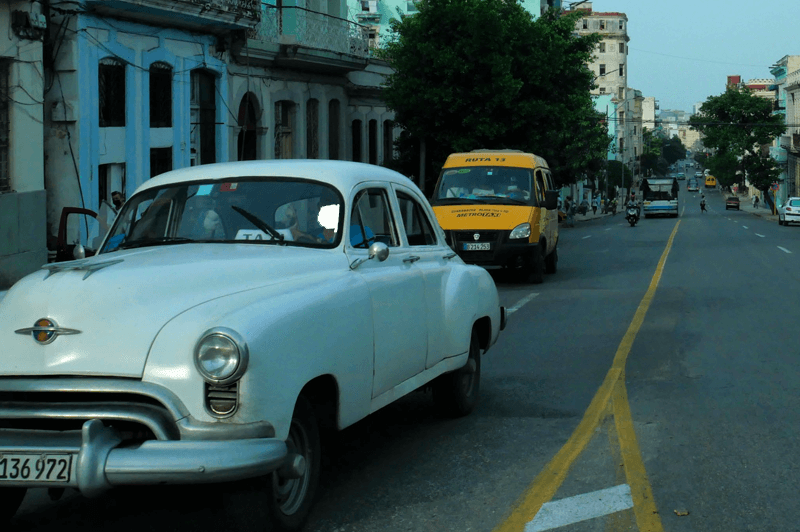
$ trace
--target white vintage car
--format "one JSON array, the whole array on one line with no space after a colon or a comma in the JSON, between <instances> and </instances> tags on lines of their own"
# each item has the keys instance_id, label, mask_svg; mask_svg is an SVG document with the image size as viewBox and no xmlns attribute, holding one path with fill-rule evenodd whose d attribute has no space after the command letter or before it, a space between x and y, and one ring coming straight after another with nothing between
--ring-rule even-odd
<instances>
[{"instance_id":1,"label":"white vintage car","mask_svg":"<svg viewBox=\"0 0 800 532\"><path fill-rule=\"evenodd\" d=\"M125 204L94 257L46 265L14 285L0 303L0 520L14 515L28 488L72 487L91 497L115 486L220 482L259 477L273 530L298 530L311 508L320 471L320 428L344 428L416 389L431 383L435 399L457 416L471 412L479 395L480 355L495 343L506 319L492 278L481 268L464 264L446 244L445 237L421 191L403 175L377 166L339 161L253 161L184 168L148 180Z\"/></svg>"}]
</instances>

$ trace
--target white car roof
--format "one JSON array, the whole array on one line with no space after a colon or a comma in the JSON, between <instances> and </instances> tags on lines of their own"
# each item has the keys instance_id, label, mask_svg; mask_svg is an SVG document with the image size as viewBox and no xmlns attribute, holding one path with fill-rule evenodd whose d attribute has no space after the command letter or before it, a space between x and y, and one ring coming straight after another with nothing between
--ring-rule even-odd
<instances>
[{"instance_id":1,"label":"white car roof","mask_svg":"<svg viewBox=\"0 0 800 532\"><path fill-rule=\"evenodd\" d=\"M379 166L357 162L330 160L289 159L285 160L269 160L226 162L187 167L167 172L148 180L137 188L136 193L155 187L199 180L225 180L238 177L259 176L271 176L315 179L332 185L343 192L348 192L357 184L366 181L386 181L404 185L419 190L411 180L398 172Z\"/></svg>"}]
</instances>

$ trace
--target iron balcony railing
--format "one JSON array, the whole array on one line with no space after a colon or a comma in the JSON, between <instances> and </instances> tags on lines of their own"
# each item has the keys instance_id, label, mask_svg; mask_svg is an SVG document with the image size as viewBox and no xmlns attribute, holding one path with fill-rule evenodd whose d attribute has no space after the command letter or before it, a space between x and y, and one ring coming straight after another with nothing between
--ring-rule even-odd
<instances>
[{"instance_id":1,"label":"iron balcony railing","mask_svg":"<svg viewBox=\"0 0 800 532\"><path fill-rule=\"evenodd\" d=\"M273 43L286 44L294 44L315 49L345 54L361 58L369 58L368 29L364 26L345 19L297 6L278 6L262 4L261 22L248 34L250 38Z\"/></svg>"},{"instance_id":2,"label":"iron balcony railing","mask_svg":"<svg viewBox=\"0 0 800 532\"><path fill-rule=\"evenodd\" d=\"M250 19L258 19L259 13L260 0L188 0L188 3L207 6L206 9L212 9L220 11L236 13Z\"/></svg>"}]
</instances>

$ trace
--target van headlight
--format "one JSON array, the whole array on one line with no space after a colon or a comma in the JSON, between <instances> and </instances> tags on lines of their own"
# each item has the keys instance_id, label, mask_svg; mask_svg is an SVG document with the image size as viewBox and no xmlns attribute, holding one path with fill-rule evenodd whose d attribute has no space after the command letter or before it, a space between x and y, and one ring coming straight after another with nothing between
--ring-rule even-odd
<instances>
[{"instance_id":1,"label":"van headlight","mask_svg":"<svg viewBox=\"0 0 800 532\"><path fill-rule=\"evenodd\" d=\"M243 338L236 332L230 329L222 327L218 327L206 331L196 345L195 350L195 364L198 370L207 381L217 384L228 384L237 380L243 375L247 367L249 356L247 345Z\"/></svg>"},{"instance_id":2,"label":"van headlight","mask_svg":"<svg viewBox=\"0 0 800 532\"><path fill-rule=\"evenodd\" d=\"M531 231L531 227L529 223L523 223L514 228L509 235L509 239L521 239L530 237Z\"/></svg>"}]
</instances>

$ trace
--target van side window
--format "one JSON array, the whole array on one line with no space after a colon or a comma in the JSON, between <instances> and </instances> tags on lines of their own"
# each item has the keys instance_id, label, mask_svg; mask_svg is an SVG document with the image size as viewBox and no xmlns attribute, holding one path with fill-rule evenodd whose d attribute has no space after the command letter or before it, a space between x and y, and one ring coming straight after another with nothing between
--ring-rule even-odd
<instances>
[{"instance_id":1,"label":"van side window","mask_svg":"<svg viewBox=\"0 0 800 532\"><path fill-rule=\"evenodd\" d=\"M539 206L544 205L545 199L545 192L547 189L544 173L539 169L537 169L535 174L536 178L536 195Z\"/></svg>"}]
</instances>

